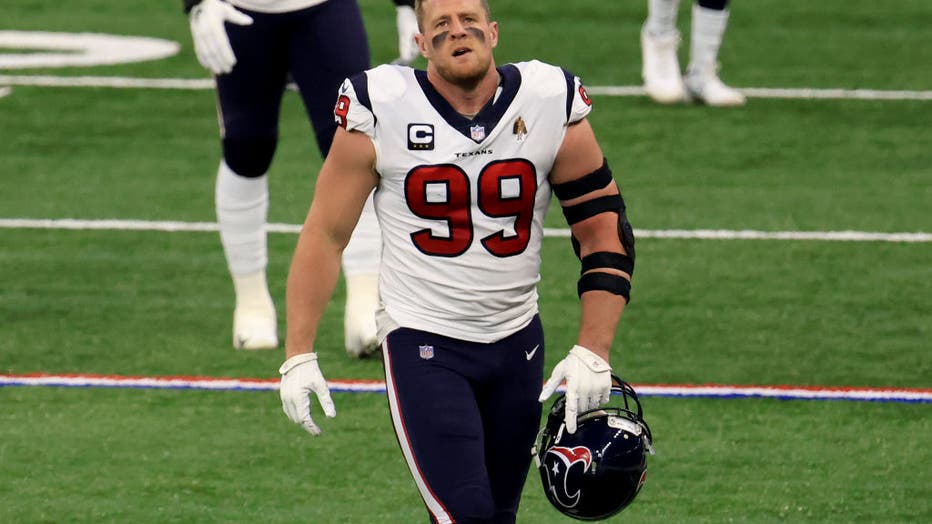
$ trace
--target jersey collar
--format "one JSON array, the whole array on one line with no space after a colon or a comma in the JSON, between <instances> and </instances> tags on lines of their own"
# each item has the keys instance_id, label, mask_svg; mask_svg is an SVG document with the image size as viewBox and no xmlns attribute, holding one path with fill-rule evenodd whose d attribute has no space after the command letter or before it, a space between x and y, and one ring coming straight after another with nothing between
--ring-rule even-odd
<instances>
[{"instance_id":1,"label":"jersey collar","mask_svg":"<svg viewBox=\"0 0 932 524\"><path fill-rule=\"evenodd\" d=\"M428 100L433 107L449 125L474 142L481 143L497 125L504 115L516 95L521 84L521 76L518 68L510 63L497 68L500 78L501 93L497 97L493 97L472 119L467 118L457 112L444 97L437 92L428 80L426 71L420 70L414 70L417 81ZM483 128L481 133L476 132L476 128Z\"/></svg>"}]
</instances>

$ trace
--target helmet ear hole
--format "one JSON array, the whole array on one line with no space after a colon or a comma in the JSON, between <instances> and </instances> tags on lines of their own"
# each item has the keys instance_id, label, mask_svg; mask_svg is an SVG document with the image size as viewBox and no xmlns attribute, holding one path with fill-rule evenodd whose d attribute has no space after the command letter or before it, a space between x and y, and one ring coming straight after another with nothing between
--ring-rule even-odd
<instances>
[{"instance_id":1,"label":"helmet ear hole","mask_svg":"<svg viewBox=\"0 0 932 524\"><path fill-rule=\"evenodd\" d=\"M563 431L565 399L562 395L555 402L533 450L547 500L561 513L578 520L600 520L616 514L632 503L646 480L647 455L653 454L651 433L636 393L632 387L617 376L613 376L613 396L619 397L615 403L581 413L577 418L577 431L573 434Z\"/></svg>"}]
</instances>

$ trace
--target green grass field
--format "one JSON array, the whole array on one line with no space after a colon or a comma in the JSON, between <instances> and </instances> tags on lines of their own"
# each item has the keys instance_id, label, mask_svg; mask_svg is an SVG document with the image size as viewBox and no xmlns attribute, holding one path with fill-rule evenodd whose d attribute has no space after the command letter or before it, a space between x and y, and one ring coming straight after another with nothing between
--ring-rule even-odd
<instances>
[{"instance_id":1,"label":"green grass field","mask_svg":"<svg viewBox=\"0 0 932 524\"><path fill-rule=\"evenodd\" d=\"M0 523L280 523L407 523L428 521L391 430L384 394L336 393L337 419L320 421L325 435L314 440L284 418L276 392L40 387L0 387ZM611 362L635 384L716 384L931 389L932 373L932 245L929 241L709 240L641 237L633 300L624 317ZM643 97L595 96L591 120L627 199L633 224L642 230L701 229L821 232L932 233L932 100L751 98L745 108L662 107ZM612 521L639 523L909 523L932 522L932 404L918 403L645 397L643 402L656 439L648 483L635 503ZM230 349L232 291L216 233L0 228L0 375L69 374L275 378L283 352L246 353ZM0 101L0 218L211 222L219 147L212 91L16 85ZM867 0L735 2L721 57L723 78L738 87L932 91L932 7L927 0L902 0L885 9ZM562 65L593 86L639 85L638 33L647 2L492 0L501 28L498 62L537 58ZM180 54L157 61L80 68L0 69L0 76L29 75L203 79L178 2L5 0L0 8L0 30L90 32L157 37L181 43ZM302 223L321 162L298 97L289 92L284 101L280 146L271 173L271 222ZM548 372L574 341L578 316L574 283L578 265L565 238L545 238L540 310L547 333ZM319 344L323 372L331 379L383 379L379 360L352 361L342 353L342 294L340 290L324 319ZM396 55L394 12L388 0L362 0L375 64ZM280 312L284 310L284 283L296 235L270 234L270 285ZM520 523L570 522L550 507L532 470L519 514ZM681 6L682 62L688 60L688 1ZM559 212L550 213L548 227L566 227Z\"/></svg>"}]
</instances>

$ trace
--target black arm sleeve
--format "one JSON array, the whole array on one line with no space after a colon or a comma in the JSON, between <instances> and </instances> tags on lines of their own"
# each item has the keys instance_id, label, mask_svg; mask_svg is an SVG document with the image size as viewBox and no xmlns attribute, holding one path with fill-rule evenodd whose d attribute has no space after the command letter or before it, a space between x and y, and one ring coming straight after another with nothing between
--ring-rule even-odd
<instances>
[{"instance_id":1,"label":"black arm sleeve","mask_svg":"<svg viewBox=\"0 0 932 524\"><path fill-rule=\"evenodd\" d=\"M409 6L413 8L415 3L415 0L393 0L394 4L397 6Z\"/></svg>"}]
</instances>

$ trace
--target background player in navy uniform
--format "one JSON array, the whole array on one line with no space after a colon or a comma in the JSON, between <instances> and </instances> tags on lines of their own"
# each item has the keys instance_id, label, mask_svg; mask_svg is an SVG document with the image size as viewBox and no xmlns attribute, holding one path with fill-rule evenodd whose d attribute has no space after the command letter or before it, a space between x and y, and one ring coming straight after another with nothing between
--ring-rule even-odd
<instances>
[{"instance_id":1,"label":"background player in navy uniform","mask_svg":"<svg viewBox=\"0 0 932 524\"><path fill-rule=\"evenodd\" d=\"M690 39L690 60L684 77L681 73L677 53L680 41L680 35L676 26L679 4L679 0L648 0L648 15L641 32L641 44L643 64L642 72L647 94L657 102L669 104L691 99L713 106L740 106L746 103L744 95L723 83L718 76L718 54L729 19L728 0L697 0L692 9Z\"/></svg>"},{"instance_id":2,"label":"background player in navy uniform","mask_svg":"<svg viewBox=\"0 0 932 524\"><path fill-rule=\"evenodd\" d=\"M356 0L184 0L198 60L215 75L223 153L216 180L216 211L224 250L236 294L233 328L233 345L240 349L270 349L278 346L276 313L266 282L267 249L265 229L269 202L267 174L277 145L279 111L284 90L289 77L297 85L312 125L321 154L326 157L336 128L331 112L340 81L369 67L371 57L360 11ZM368 209L343 257L347 286L347 304L345 312L345 342L347 353L360 357L376 349L374 312L377 304L377 278L380 243L378 224ZM412 0L396 0L399 37L399 63L410 63L418 55L412 38L416 32Z\"/></svg>"},{"instance_id":3,"label":"background player in navy uniform","mask_svg":"<svg viewBox=\"0 0 932 524\"><path fill-rule=\"evenodd\" d=\"M428 61L427 72L386 64L344 81L334 114L340 127L318 178L316 191L294 255L288 280L286 360L281 367L281 398L286 416L312 434L321 432L311 417L309 394L313 391L327 417L336 414L314 347L318 326L338 279L340 256L372 188L384 243L379 284L381 306L377 314L390 411L398 442L433 522L514 522L530 459L529 452L540 422L541 404L565 378L567 385L566 430L576 432L576 414L609 401L611 367L608 362L616 328L629 296L635 242L624 212L624 203L586 117L591 103L579 79L558 67L534 61L496 67L493 57L499 34L486 0L417 0L418 48ZM544 341L537 303L544 215L554 192L568 220L584 273L578 281L582 314L577 341L543 387Z\"/></svg>"}]
</instances>

